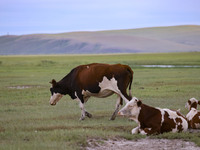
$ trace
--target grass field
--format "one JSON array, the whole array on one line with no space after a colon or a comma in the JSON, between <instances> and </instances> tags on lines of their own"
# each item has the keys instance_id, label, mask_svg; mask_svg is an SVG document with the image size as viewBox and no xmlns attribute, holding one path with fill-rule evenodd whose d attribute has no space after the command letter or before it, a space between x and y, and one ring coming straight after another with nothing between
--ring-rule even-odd
<instances>
[{"instance_id":1,"label":"grass field","mask_svg":"<svg viewBox=\"0 0 200 150\"><path fill-rule=\"evenodd\" d=\"M77 102L72 100L67 96L63 97L56 106L50 106L49 103L50 94L49 90L50 86L49 81L54 78L59 80L63 77L75 66L82 64L97 62L102 63L121 63L130 65L134 72L134 81L132 87L132 91L133 95L143 100L144 103L157 107L176 109L180 108L182 113L186 115L187 111L184 107L186 102L189 98L194 97L200 100L200 68L186 68L182 67L170 68L147 68L139 66L141 65L200 65L200 52L182 53L158 54L128 54L106 55L88 55L28 56L0 56L0 149L44 149L61 149L80 149L87 146L87 139L95 138L98 139L120 138L131 139L143 138L144 136L130 134L131 129L136 126L136 123L128 121L127 118L117 117L115 121L108 121L114 110L116 99L115 95L103 99L91 98L86 105L86 109L93 114L93 118L79 121L81 113ZM151 136L151 138L157 138L182 139L195 142L200 147L200 133L177 133L175 134L169 133Z\"/></svg>"}]
</instances>

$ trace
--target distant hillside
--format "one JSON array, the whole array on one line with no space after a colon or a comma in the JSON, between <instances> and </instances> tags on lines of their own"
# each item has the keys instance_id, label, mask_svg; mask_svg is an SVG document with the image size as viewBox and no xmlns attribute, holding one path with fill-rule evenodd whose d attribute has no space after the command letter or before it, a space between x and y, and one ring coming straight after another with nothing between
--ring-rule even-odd
<instances>
[{"instance_id":1,"label":"distant hillside","mask_svg":"<svg viewBox=\"0 0 200 150\"><path fill-rule=\"evenodd\" d=\"M56 34L39 34L16 36L14 35L0 36L0 55L12 55L47 54L74 54L97 53L137 53L172 52L179 52L200 51L200 26L172 26L170 27L163 27L143 28L139 29L117 30L104 31L90 32L75 32Z\"/></svg>"}]
</instances>

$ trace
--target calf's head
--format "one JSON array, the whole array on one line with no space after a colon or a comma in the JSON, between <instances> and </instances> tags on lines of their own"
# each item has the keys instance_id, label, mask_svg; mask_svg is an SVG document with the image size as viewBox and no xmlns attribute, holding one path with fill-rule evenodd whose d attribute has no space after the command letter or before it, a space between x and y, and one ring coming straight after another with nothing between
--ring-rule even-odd
<instances>
[{"instance_id":1,"label":"calf's head","mask_svg":"<svg viewBox=\"0 0 200 150\"><path fill-rule=\"evenodd\" d=\"M197 109L197 104L199 104L200 106L200 101L198 101L198 100L194 98L190 98L185 105L185 106L188 110L192 110L190 109L193 108Z\"/></svg>"},{"instance_id":2,"label":"calf's head","mask_svg":"<svg viewBox=\"0 0 200 150\"><path fill-rule=\"evenodd\" d=\"M133 97L132 100L127 103L126 104L118 113L120 116L125 116L129 117L129 118L134 120L137 119L138 115L139 115L142 103L142 101L137 99L136 97Z\"/></svg>"},{"instance_id":3,"label":"calf's head","mask_svg":"<svg viewBox=\"0 0 200 150\"><path fill-rule=\"evenodd\" d=\"M56 105L56 104L62 97L63 96L62 92L63 94L62 89L60 86L56 81L56 80L53 79L50 83L52 84L52 87L50 89L51 94L50 101L51 106L52 105Z\"/></svg>"}]
</instances>

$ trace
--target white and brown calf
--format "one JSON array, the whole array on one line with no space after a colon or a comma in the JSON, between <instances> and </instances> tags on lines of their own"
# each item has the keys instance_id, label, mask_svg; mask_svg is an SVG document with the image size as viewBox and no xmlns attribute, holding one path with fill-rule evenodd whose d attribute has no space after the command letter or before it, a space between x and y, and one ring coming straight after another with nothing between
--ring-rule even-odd
<instances>
[{"instance_id":1,"label":"white and brown calf","mask_svg":"<svg viewBox=\"0 0 200 150\"><path fill-rule=\"evenodd\" d=\"M197 110L197 105L200 104L200 101L196 100L198 99L192 98L190 99L189 99L185 106L189 111L190 112L186 115L187 121L188 119L189 128L196 129L200 129L200 110Z\"/></svg>"},{"instance_id":2,"label":"white and brown calf","mask_svg":"<svg viewBox=\"0 0 200 150\"><path fill-rule=\"evenodd\" d=\"M126 116L135 121L138 125L136 128L132 129L132 134L136 134L139 133L144 135L157 134L163 133L166 132L175 132L186 131L188 128L188 123L186 119L177 111L173 111L169 109L166 109L156 108L143 104L142 101L134 97L131 101L130 101L120 110L118 114L122 116Z\"/></svg>"}]
</instances>

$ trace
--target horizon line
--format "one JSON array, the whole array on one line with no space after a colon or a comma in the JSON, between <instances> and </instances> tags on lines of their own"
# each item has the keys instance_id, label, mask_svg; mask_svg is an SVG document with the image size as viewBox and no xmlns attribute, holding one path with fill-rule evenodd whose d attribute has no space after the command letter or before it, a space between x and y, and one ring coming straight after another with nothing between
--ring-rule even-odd
<instances>
[{"instance_id":1,"label":"horizon line","mask_svg":"<svg viewBox=\"0 0 200 150\"><path fill-rule=\"evenodd\" d=\"M174 25L158 26L154 26L142 27L130 28L126 28L110 29L90 30L85 30L69 31L65 31L61 32L57 31L53 32L49 31L45 32L41 33L43 32L34 33L20 34L10 34L10 32L8 32L5 34L0 35L0 37L3 36L19 36L32 35L36 35L51 34L59 34L70 33L74 33L89 32L103 32L110 31L125 30L129 30L140 29L155 28L169 27L190 26L200 26L200 25L196 24L183 24L181 25Z\"/></svg>"}]
</instances>

